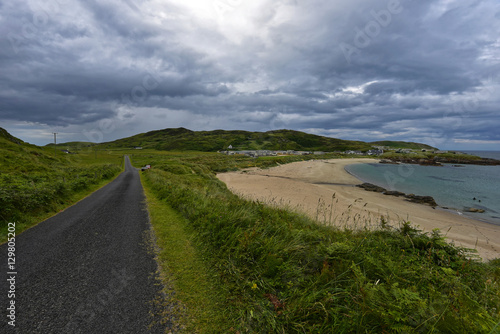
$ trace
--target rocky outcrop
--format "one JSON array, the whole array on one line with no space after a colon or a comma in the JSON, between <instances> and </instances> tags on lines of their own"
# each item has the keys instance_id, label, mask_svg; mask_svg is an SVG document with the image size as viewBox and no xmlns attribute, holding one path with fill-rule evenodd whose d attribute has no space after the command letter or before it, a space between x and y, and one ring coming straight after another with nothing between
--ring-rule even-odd
<instances>
[{"instance_id":1,"label":"rocky outcrop","mask_svg":"<svg viewBox=\"0 0 500 334\"><path fill-rule=\"evenodd\" d=\"M397 197L406 196L406 194L398 191L384 191L383 194L386 195L396 196Z\"/></svg>"},{"instance_id":2,"label":"rocky outcrop","mask_svg":"<svg viewBox=\"0 0 500 334\"><path fill-rule=\"evenodd\" d=\"M433 159L415 159L403 157L397 157L399 158L387 159L383 159L379 161L379 163L390 164L417 164L425 166L443 166L441 163Z\"/></svg>"},{"instance_id":3,"label":"rocky outcrop","mask_svg":"<svg viewBox=\"0 0 500 334\"><path fill-rule=\"evenodd\" d=\"M487 158L476 158L472 157L469 159L446 157L441 157L437 156L432 158L424 159L415 159L408 157L402 156L397 158L385 159L382 160L378 163L407 164L417 164L425 166L443 166L442 163L451 164L455 164L456 167L466 164L483 165L500 165L500 160L491 159Z\"/></svg>"},{"instance_id":4,"label":"rocky outcrop","mask_svg":"<svg viewBox=\"0 0 500 334\"><path fill-rule=\"evenodd\" d=\"M380 163L387 164L398 164L400 163L389 159L382 159L378 162Z\"/></svg>"},{"instance_id":5,"label":"rocky outcrop","mask_svg":"<svg viewBox=\"0 0 500 334\"><path fill-rule=\"evenodd\" d=\"M443 157L436 157L435 160L442 163L453 164L464 164L485 165L489 165L493 166L496 165L500 165L500 160L498 160L487 158L481 158L466 160L457 158Z\"/></svg>"},{"instance_id":6,"label":"rocky outcrop","mask_svg":"<svg viewBox=\"0 0 500 334\"><path fill-rule=\"evenodd\" d=\"M419 159L418 162L419 165L428 166L444 166L441 163L436 161L437 160L431 159Z\"/></svg>"},{"instance_id":7,"label":"rocky outcrop","mask_svg":"<svg viewBox=\"0 0 500 334\"><path fill-rule=\"evenodd\" d=\"M364 183L356 186L369 191L376 192L384 194L384 195L400 197L405 197L407 201L420 204L428 205L434 208L438 206L433 197L429 196L421 196L413 194L406 194L402 192L396 191L386 190L385 188L369 183Z\"/></svg>"},{"instance_id":8,"label":"rocky outcrop","mask_svg":"<svg viewBox=\"0 0 500 334\"><path fill-rule=\"evenodd\" d=\"M428 205L434 207L438 206L433 197L429 196L420 196L412 194L410 194L405 196L406 199L411 202Z\"/></svg>"},{"instance_id":9,"label":"rocky outcrop","mask_svg":"<svg viewBox=\"0 0 500 334\"><path fill-rule=\"evenodd\" d=\"M370 183L364 183L356 186L364 189L367 191L377 192L381 193L386 191L386 189L382 187L380 187Z\"/></svg>"}]
</instances>

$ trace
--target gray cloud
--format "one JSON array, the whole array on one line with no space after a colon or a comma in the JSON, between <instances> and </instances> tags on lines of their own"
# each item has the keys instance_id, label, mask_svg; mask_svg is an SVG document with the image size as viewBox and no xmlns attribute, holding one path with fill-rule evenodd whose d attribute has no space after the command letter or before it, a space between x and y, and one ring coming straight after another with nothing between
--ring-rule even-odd
<instances>
[{"instance_id":1,"label":"gray cloud","mask_svg":"<svg viewBox=\"0 0 500 334\"><path fill-rule=\"evenodd\" d=\"M283 1L229 2L222 13L209 1L96 1L53 0L14 4L2 1L0 16L0 122L7 124L22 124L23 134L28 126L47 132L54 130L75 134L99 127L98 123L106 119L116 125L102 138L109 140L163 127L182 126L195 129L236 128L251 130L267 130L286 127L350 139L375 140L381 139L439 141L446 147L469 140L485 143L499 140L498 96L500 61L500 44L498 40L500 4L495 1L396 1ZM32 141L43 144L37 136Z\"/></svg>"}]
</instances>

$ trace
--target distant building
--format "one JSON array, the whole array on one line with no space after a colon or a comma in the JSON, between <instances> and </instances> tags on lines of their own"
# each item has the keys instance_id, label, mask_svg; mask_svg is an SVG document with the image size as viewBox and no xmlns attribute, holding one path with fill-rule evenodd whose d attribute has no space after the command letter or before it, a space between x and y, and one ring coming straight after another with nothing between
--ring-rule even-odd
<instances>
[{"instance_id":1,"label":"distant building","mask_svg":"<svg viewBox=\"0 0 500 334\"><path fill-rule=\"evenodd\" d=\"M134 147L134 149L142 150L142 147L138 146Z\"/></svg>"},{"instance_id":2,"label":"distant building","mask_svg":"<svg viewBox=\"0 0 500 334\"><path fill-rule=\"evenodd\" d=\"M367 155L371 156L372 155L376 155L376 156L380 155L384 153L384 151L380 149L373 149L368 151L367 150Z\"/></svg>"}]
</instances>

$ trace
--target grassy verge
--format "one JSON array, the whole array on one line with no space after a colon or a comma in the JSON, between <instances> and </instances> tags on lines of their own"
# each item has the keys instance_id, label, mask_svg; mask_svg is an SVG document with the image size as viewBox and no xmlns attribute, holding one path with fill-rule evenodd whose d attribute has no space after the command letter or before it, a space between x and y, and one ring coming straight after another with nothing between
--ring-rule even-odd
<instances>
[{"instance_id":1,"label":"grassy verge","mask_svg":"<svg viewBox=\"0 0 500 334\"><path fill-rule=\"evenodd\" d=\"M446 243L437 231L427 236L403 221L399 229L390 229L381 222L381 229L352 231L321 226L306 217L280 209L273 209L259 203L244 200L232 194L213 174L223 166L222 158L208 155L187 157L166 155L146 157L154 168L144 174L145 182L160 203L166 203L183 217L192 238L192 244L215 276L211 277L222 292L217 295L224 299L224 315L232 325L234 332L247 333L432 333L492 333L500 320L500 260L483 263L469 259L469 251ZM250 162L244 161L226 160L230 169ZM231 332L229 327L219 332Z\"/></svg>"},{"instance_id":2,"label":"grassy verge","mask_svg":"<svg viewBox=\"0 0 500 334\"><path fill-rule=\"evenodd\" d=\"M187 220L174 210L166 203L156 198L147 178L141 177L147 200L147 204L151 222L156 236L156 242L159 247L157 260L162 270L162 276L167 290L165 291L172 305L178 305L175 311L175 318L179 319L178 328L183 328L186 333L200 332L205 333L216 333L225 332L232 326L226 315L224 303L225 298L213 278L217 274L207 267L207 263L194 245L193 235Z\"/></svg>"}]
</instances>

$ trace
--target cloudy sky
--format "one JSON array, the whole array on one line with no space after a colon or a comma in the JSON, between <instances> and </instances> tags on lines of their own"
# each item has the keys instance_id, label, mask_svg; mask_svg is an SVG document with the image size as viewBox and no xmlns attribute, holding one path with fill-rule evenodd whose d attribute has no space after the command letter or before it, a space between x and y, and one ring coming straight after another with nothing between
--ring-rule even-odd
<instances>
[{"instance_id":1,"label":"cloudy sky","mask_svg":"<svg viewBox=\"0 0 500 334\"><path fill-rule=\"evenodd\" d=\"M14 1L0 0L0 126L24 140L39 145L51 142L55 131L60 142L76 140L102 142L162 128L185 127L194 130L233 129L264 131L287 128L338 138L362 140L402 140L422 142L442 148L500 150L500 2L496 0L475 1L471 0L251 0L36 0Z\"/></svg>"}]
</instances>

